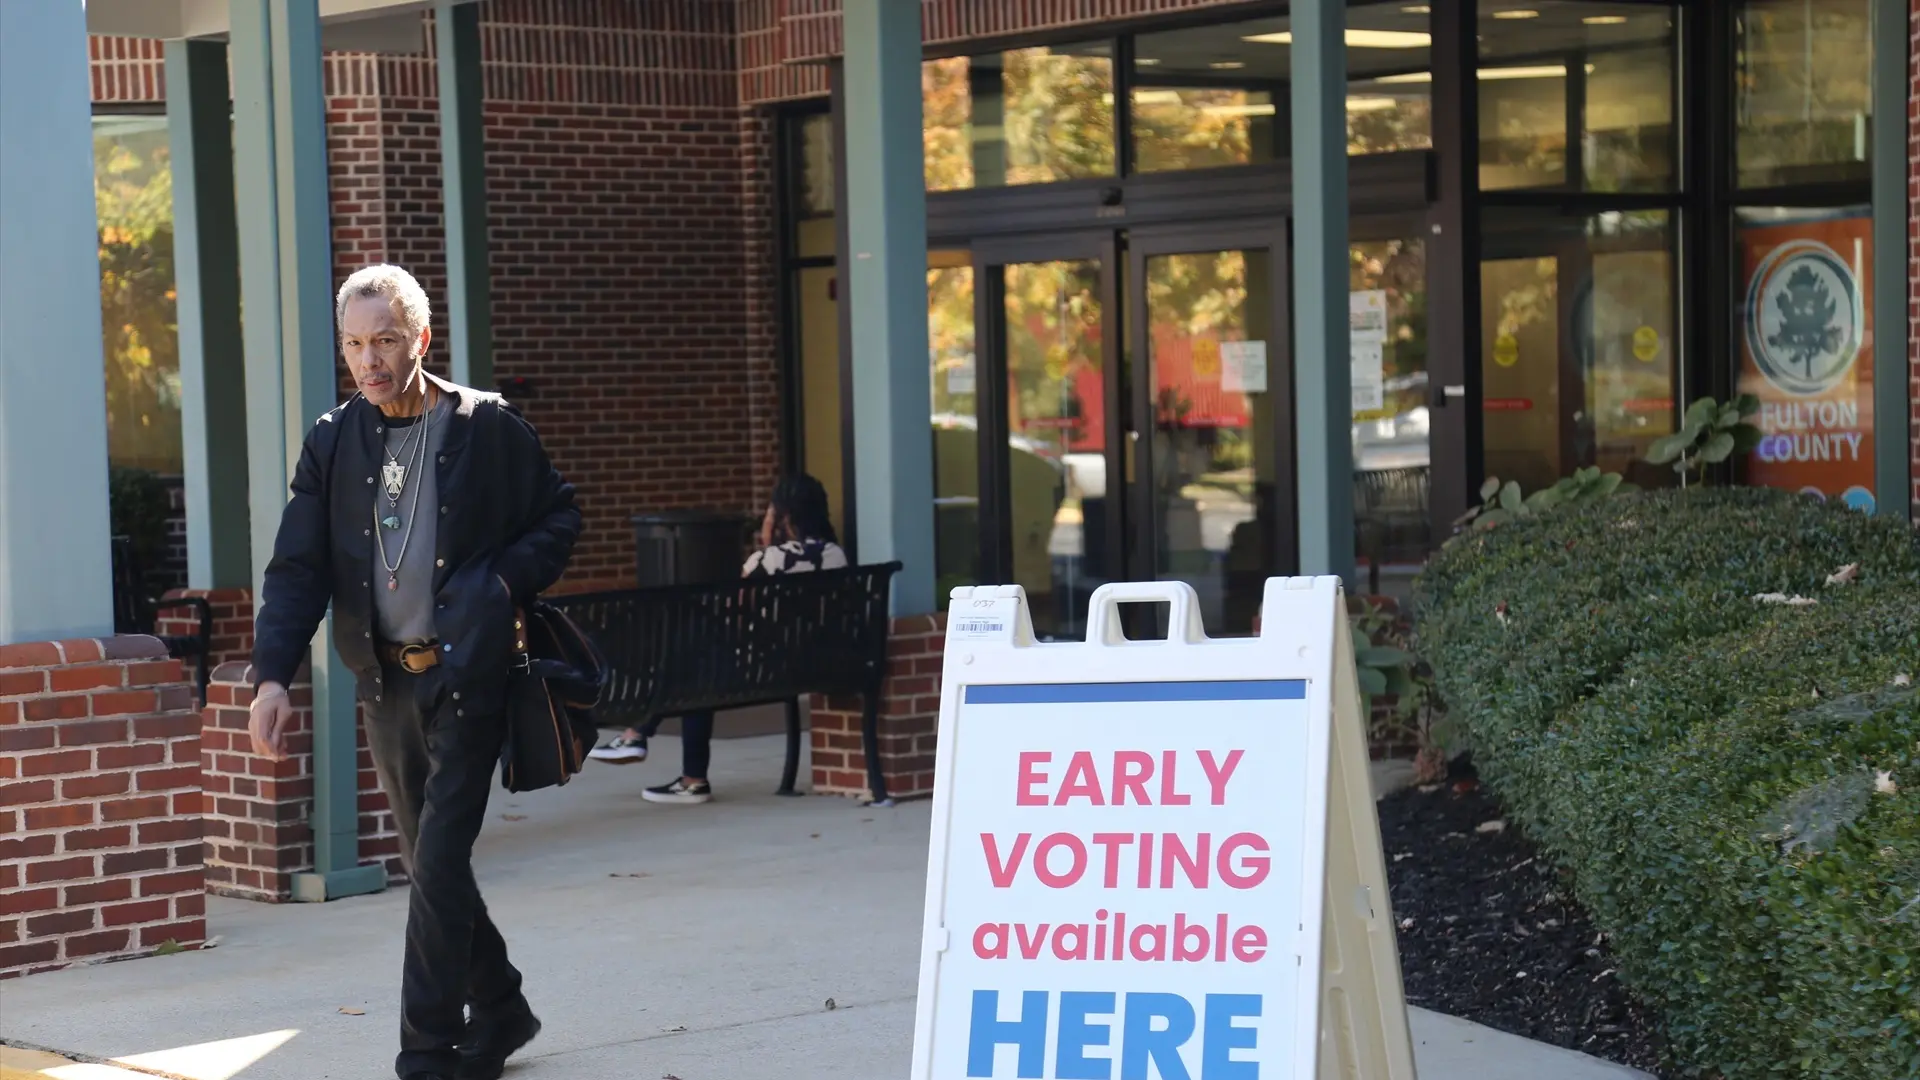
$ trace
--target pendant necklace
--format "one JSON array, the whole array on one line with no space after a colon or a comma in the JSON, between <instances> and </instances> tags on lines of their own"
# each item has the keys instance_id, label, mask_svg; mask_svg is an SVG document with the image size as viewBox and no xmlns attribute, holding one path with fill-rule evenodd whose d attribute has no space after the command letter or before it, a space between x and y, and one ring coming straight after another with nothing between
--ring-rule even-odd
<instances>
[{"instance_id":1,"label":"pendant necklace","mask_svg":"<svg viewBox=\"0 0 1920 1080\"><path fill-rule=\"evenodd\" d=\"M388 575L387 587L390 592L398 590L397 573L403 560L414 529L421 492L424 485L416 484L413 490L413 499L409 508L398 554L390 565L388 561L383 537L388 527L385 520L380 523L384 527L376 533L381 562ZM424 431L431 423L431 409L423 413L419 426L424 430L423 435L412 447L413 460L412 464L415 469L422 467L428 440ZM401 479L404 485L404 468Z\"/></svg>"},{"instance_id":2,"label":"pendant necklace","mask_svg":"<svg viewBox=\"0 0 1920 1080\"><path fill-rule=\"evenodd\" d=\"M389 461L381 468L384 493L388 502L388 514L380 519L379 523L383 528L391 530L398 529L401 523L397 513L399 500L404 490L408 467L403 461L409 457L416 436L425 426L426 414L431 409L423 409L420 421L410 427L401 444L398 456L383 444L383 449Z\"/></svg>"}]
</instances>

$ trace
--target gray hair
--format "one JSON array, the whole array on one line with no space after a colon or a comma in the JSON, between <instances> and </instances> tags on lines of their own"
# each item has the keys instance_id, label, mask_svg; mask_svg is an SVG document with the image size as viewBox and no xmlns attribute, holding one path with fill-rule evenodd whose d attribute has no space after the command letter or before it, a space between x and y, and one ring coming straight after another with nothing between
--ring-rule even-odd
<instances>
[{"instance_id":1,"label":"gray hair","mask_svg":"<svg viewBox=\"0 0 1920 1080\"><path fill-rule=\"evenodd\" d=\"M415 278L402 268L389 264L380 264L360 269L347 278L338 291L336 302L336 330L340 329L349 300L360 297L385 297L411 338L415 338L430 324L430 300Z\"/></svg>"}]
</instances>

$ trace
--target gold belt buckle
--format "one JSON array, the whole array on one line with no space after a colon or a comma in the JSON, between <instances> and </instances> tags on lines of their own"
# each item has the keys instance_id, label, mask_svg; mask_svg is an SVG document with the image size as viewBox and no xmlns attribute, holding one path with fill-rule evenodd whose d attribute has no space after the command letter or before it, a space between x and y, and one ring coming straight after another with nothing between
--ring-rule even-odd
<instances>
[{"instance_id":1,"label":"gold belt buckle","mask_svg":"<svg viewBox=\"0 0 1920 1080\"><path fill-rule=\"evenodd\" d=\"M418 645L406 645L400 649L400 663L408 672L416 674L423 673L435 663L434 650L432 646ZM415 660L424 655L424 660Z\"/></svg>"}]
</instances>

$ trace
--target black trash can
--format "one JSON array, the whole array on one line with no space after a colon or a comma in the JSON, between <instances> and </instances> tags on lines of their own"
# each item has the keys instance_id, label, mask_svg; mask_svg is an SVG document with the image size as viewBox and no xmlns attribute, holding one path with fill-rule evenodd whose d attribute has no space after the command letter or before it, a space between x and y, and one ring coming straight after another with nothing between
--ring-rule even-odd
<instances>
[{"instance_id":1,"label":"black trash can","mask_svg":"<svg viewBox=\"0 0 1920 1080\"><path fill-rule=\"evenodd\" d=\"M753 523L744 514L717 510L676 510L637 515L632 519L635 531L638 587L719 582L736 578L746 555L746 543Z\"/></svg>"}]
</instances>

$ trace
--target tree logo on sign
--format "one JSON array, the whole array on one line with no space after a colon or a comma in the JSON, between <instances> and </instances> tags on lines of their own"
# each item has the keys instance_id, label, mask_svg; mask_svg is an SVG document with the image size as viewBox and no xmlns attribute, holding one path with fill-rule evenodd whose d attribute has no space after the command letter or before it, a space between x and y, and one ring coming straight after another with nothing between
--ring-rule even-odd
<instances>
[{"instance_id":1,"label":"tree logo on sign","mask_svg":"<svg viewBox=\"0 0 1920 1080\"><path fill-rule=\"evenodd\" d=\"M1797 396L1814 396L1830 390L1848 374L1857 359L1862 343L1865 318L1860 290L1852 268L1830 248L1816 241L1798 240L1783 244L1769 253L1751 277L1746 303L1746 336L1750 354L1762 375L1779 390Z\"/></svg>"}]
</instances>

